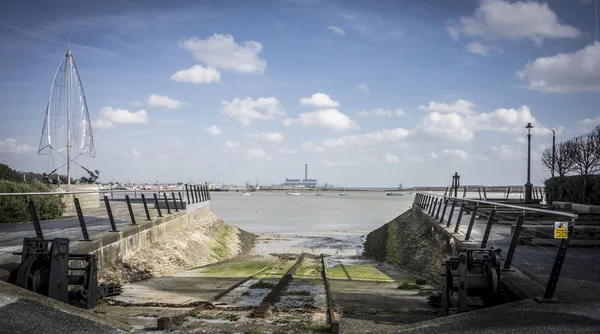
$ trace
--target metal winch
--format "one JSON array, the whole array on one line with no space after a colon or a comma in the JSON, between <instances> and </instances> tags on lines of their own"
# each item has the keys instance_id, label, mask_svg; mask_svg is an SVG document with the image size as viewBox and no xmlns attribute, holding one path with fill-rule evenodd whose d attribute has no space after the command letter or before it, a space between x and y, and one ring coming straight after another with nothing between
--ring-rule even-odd
<instances>
[{"instance_id":1,"label":"metal winch","mask_svg":"<svg viewBox=\"0 0 600 334\"><path fill-rule=\"evenodd\" d=\"M470 248L466 249L462 249L458 257L446 259L444 266L444 272L442 275L443 286L441 296L429 298L433 301L441 302L442 309L448 315L452 306L457 306L459 312L464 312L468 311L467 297L481 297L485 305L495 299L500 292L500 272L501 262L500 255L501 249ZM458 305L455 305L452 298L454 293L458 293Z\"/></svg>"},{"instance_id":2,"label":"metal winch","mask_svg":"<svg viewBox=\"0 0 600 334\"><path fill-rule=\"evenodd\" d=\"M98 299L108 296L120 294L122 290L119 284L102 284L98 287L97 276L97 259L95 254L69 254L69 238L56 238L52 240L48 240L37 238L24 238L22 252L13 254L21 256L21 264L18 271L11 281L15 284L29 290L66 303L75 300L84 302L86 308L90 309L96 306ZM82 286L79 290L70 291L69 286ZM76 264L72 267L68 265Z\"/></svg>"}]
</instances>

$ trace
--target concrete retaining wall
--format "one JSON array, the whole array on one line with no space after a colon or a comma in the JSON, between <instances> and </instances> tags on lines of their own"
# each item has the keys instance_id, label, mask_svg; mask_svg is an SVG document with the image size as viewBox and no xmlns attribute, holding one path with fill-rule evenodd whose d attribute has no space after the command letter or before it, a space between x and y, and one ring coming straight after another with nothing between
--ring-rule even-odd
<instances>
[{"instance_id":1,"label":"concrete retaining wall","mask_svg":"<svg viewBox=\"0 0 600 334\"><path fill-rule=\"evenodd\" d=\"M183 211L160 218L155 219L154 221L141 223L135 226L130 226L118 232L106 232L93 240L89 242L78 242L70 246L70 253L94 253L97 255L99 268L99 277L102 276L102 271L109 268L113 265L121 262L124 257L130 256L135 252L145 248L160 240L166 236L179 230L185 226L191 219L200 218L209 212L209 204L190 212Z\"/></svg>"},{"instance_id":2,"label":"concrete retaining wall","mask_svg":"<svg viewBox=\"0 0 600 334\"><path fill-rule=\"evenodd\" d=\"M441 265L448 256L457 256L460 247L458 243L431 218L416 208L412 208L378 229L368 234L364 247L364 255L381 261L385 261L416 276L424 278L434 285L441 285Z\"/></svg>"}]
</instances>

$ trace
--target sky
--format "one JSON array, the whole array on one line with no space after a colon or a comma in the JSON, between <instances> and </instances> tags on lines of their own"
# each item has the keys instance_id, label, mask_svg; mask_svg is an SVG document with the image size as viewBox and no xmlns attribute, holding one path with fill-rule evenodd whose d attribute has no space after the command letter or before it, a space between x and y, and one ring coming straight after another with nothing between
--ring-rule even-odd
<instances>
[{"instance_id":1,"label":"sky","mask_svg":"<svg viewBox=\"0 0 600 334\"><path fill-rule=\"evenodd\" d=\"M557 143L584 133L600 123L600 44L597 37L597 10L594 0L505 1L501 0L406 0L402 1L270 0L249 1L65 0L21 1L3 0L0 6L0 161L18 170L48 172L61 165L60 157L37 154L54 73L70 46L85 92L96 152L95 158L79 157L77 164L100 171L99 182L202 182L280 184L286 177L303 178L305 164L309 164L309 176L325 183L342 186L443 186L451 184L453 172L458 172L464 185L523 185L527 176L527 122L532 123L531 182L539 186L551 174L541 164L540 153L552 145L552 129L556 131ZM74 176L85 176L85 172L75 165Z\"/></svg>"}]
</instances>

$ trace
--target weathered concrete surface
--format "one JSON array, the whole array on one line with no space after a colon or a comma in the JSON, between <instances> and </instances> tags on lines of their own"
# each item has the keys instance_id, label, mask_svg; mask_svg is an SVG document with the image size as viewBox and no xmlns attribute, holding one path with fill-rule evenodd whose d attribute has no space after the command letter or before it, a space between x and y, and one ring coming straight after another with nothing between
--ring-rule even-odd
<instances>
[{"instance_id":1,"label":"weathered concrete surface","mask_svg":"<svg viewBox=\"0 0 600 334\"><path fill-rule=\"evenodd\" d=\"M506 334L513 333L548 334L562 334L566 333L583 334L597 334L600 327L599 303L583 304L539 304L531 300L527 300L483 309L436 319L398 329L395 333L417 333L421 334L460 333Z\"/></svg>"},{"instance_id":2,"label":"weathered concrete surface","mask_svg":"<svg viewBox=\"0 0 600 334\"><path fill-rule=\"evenodd\" d=\"M0 281L0 333L21 333L25 334L44 333L120 333L127 333L132 327L88 310L83 310L54 300L17 287L5 282Z\"/></svg>"},{"instance_id":3,"label":"weathered concrete surface","mask_svg":"<svg viewBox=\"0 0 600 334\"><path fill-rule=\"evenodd\" d=\"M441 265L448 255L457 255L459 248L458 243L446 233L438 228L432 220L412 208L380 228L368 234L364 246L364 255L368 257L389 263L396 267L409 272L417 277L421 277L435 284L441 284Z\"/></svg>"}]
</instances>

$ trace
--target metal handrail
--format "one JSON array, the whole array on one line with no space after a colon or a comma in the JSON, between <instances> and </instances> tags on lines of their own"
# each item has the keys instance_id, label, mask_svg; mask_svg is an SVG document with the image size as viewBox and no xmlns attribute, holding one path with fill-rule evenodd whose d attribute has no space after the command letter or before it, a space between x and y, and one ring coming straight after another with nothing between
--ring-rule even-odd
<instances>
[{"instance_id":1,"label":"metal handrail","mask_svg":"<svg viewBox=\"0 0 600 334\"><path fill-rule=\"evenodd\" d=\"M88 194L92 194L99 193L97 194L112 193L137 192L146 192L150 193L155 192L168 192L183 191L180 189L164 189L162 190L109 190L87 191L80 191L58 192L52 192L54 191L46 192L40 192L18 193L0 193L0 196L28 196L49 195L65 195Z\"/></svg>"},{"instance_id":2,"label":"metal handrail","mask_svg":"<svg viewBox=\"0 0 600 334\"><path fill-rule=\"evenodd\" d=\"M514 205L495 202L490 201L470 199L434 194L419 192L424 195L432 196L451 199L478 203L487 204L492 204L497 206L516 209L535 212L555 215L567 217L577 219L579 215L570 213L534 208L531 208L523 206Z\"/></svg>"}]
</instances>

